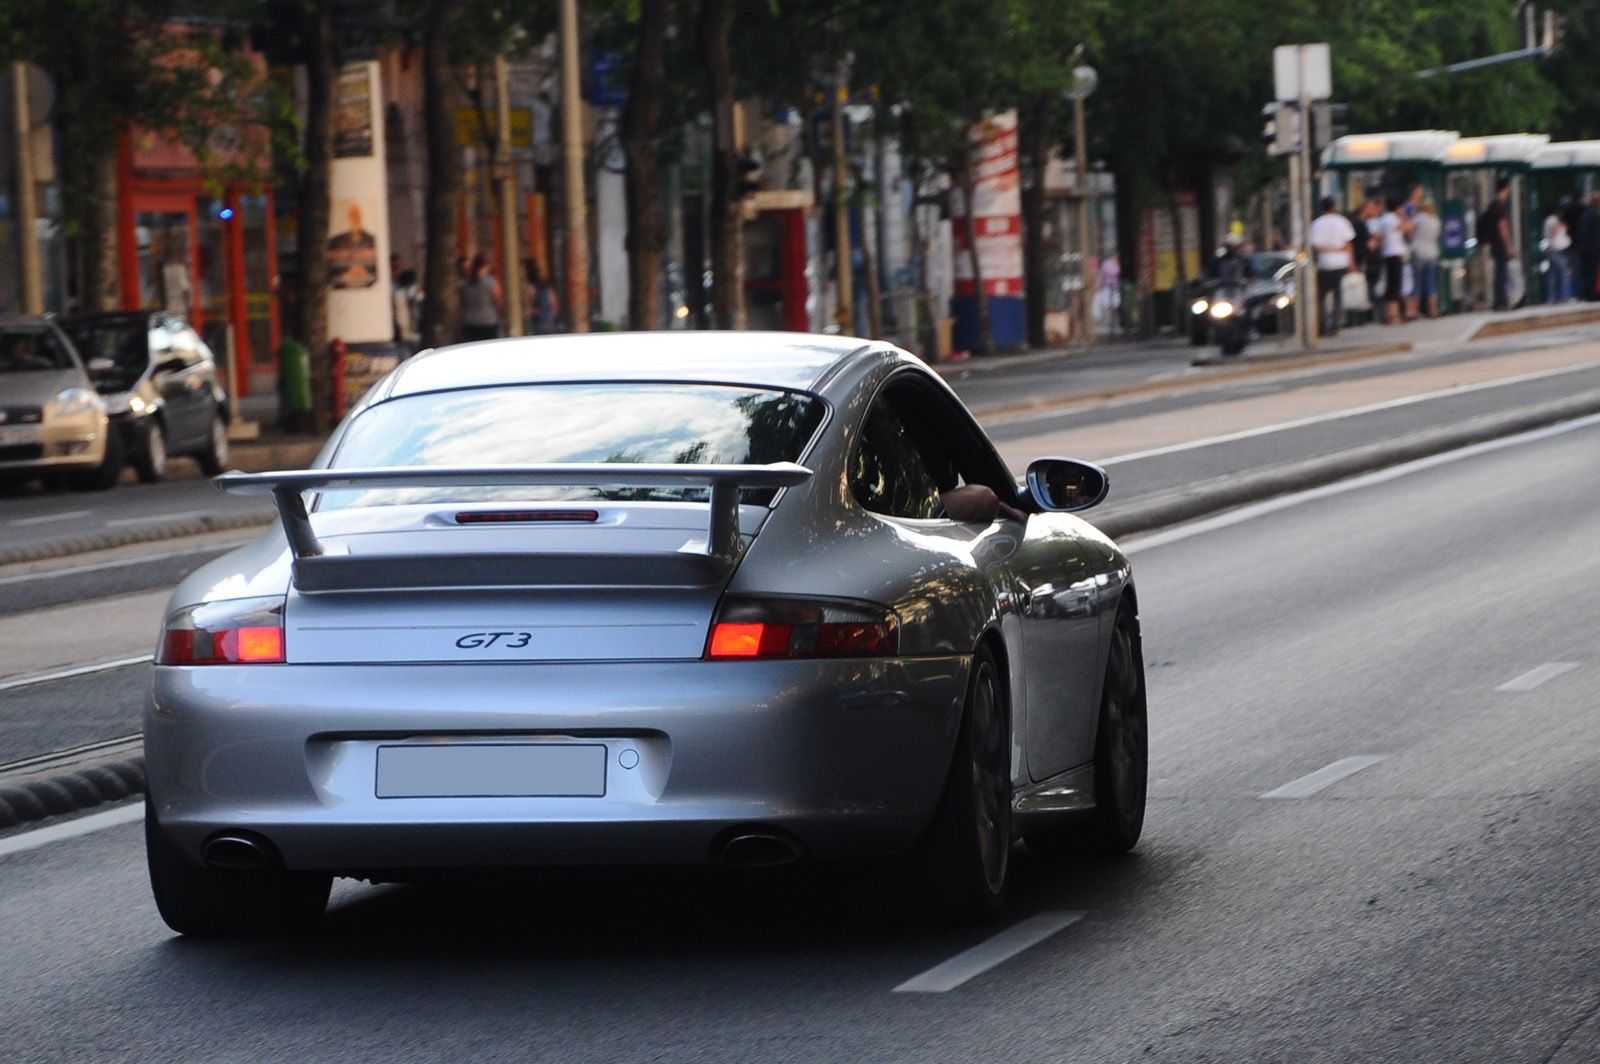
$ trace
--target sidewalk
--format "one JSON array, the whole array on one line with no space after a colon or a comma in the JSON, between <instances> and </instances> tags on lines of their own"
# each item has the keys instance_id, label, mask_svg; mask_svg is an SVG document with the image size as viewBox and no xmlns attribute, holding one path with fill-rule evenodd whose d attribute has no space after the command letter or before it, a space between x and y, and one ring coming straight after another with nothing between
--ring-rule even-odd
<instances>
[{"instance_id":1,"label":"sidewalk","mask_svg":"<svg viewBox=\"0 0 1600 1064\"><path fill-rule=\"evenodd\" d=\"M1302 351L1293 335L1254 342L1242 355L1224 358L1212 347L1196 347L1179 338L1136 346L1102 345L1003 355L979 362L941 363L934 367L957 391L980 419L1072 406L1086 401L1107 402L1134 397L1204 389L1233 379L1414 353L1445 352L1476 342L1531 331L1600 324L1600 304L1573 304L1526 307L1510 312L1480 312L1419 320L1391 326L1372 324L1347 328L1335 337L1322 338L1314 350Z\"/></svg>"}]
</instances>

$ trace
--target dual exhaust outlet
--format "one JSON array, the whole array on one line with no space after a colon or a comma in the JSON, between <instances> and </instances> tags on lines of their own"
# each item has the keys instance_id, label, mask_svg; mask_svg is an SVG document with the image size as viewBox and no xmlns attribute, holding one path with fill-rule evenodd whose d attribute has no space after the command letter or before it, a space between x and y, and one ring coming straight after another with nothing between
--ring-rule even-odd
<instances>
[{"instance_id":1,"label":"dual exhaust outlet","mask_svg":"<svg viewBox=\"0 0 1600 1064\"><path fill-rule=\"evenodd\" d=\"M735 829L713 846L713 855L723 863L733 866L751 868L776 867L797 862L804 855L801 846L785 834L775 830L754 827ZM224 831L211 836L202 847L202 858L208 866L224 870L249 871L277 866L282 862L269 842L250 833Z\"/></svg>"}]
</instances>

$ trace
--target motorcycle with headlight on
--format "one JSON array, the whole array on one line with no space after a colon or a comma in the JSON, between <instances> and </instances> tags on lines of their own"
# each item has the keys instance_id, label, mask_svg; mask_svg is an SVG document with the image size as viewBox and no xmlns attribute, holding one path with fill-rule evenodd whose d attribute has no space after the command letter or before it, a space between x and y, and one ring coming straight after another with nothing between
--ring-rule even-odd
<instances>
[{"instance_id":1,"label":"motorcycle with headlight on","mask_svg":"<svg viewBox=\"0 0 1600 1064\"><path fill-rule=\"evenodd\" d=\"M1221 354L1225 356L1233 356L1242 353L1248 341L1250 333L1250 323L1246 305L1246 293L1243 285L1219 287L1210 301L1207 311L1210 336L1219 345Z\"/></svg>"}]
</instances>

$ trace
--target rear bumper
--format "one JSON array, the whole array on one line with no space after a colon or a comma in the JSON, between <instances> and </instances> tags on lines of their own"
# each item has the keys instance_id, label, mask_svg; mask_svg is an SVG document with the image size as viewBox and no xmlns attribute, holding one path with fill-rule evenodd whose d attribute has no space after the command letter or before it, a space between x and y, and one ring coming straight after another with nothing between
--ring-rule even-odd
<instances>
[{"instance_id":1,"label":"rear bumper","mask_svg":"<svg viewBox=\"0 0 1600 1064\"><path fill-rule=\"evenodd\" d=\"M827 861L894 858L912 844L936 808L959 720L969 658L953 657L873 661L156 667L144 728L148 783L157 818L177 844L194 854L218 830L249 830L270 839L290 867L344 871L565 864L699 863L714 859L714 843L732 827L757 824L789 834L808 855ZM375 787L377 746L458 741L596 742L607 747L604 797L378 798Z\"/></svg>"}]
</instances>

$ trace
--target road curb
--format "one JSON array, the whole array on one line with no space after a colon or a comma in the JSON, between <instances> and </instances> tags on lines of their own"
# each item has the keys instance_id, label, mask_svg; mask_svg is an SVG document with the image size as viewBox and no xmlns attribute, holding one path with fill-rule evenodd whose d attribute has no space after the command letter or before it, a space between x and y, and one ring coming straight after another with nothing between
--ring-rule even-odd
<instances>
[{"instance_id":1,"label":"road curb","mask_svg":"<svg viewBox=\"0 0 1600 1064\"><path fill-rule=\"evenodd\" d=\"M70 773L29 780L10 786L0 786L0 829L83 810L143 793L145 788L144 757L136 756L131 758L108 760L84 766Z\"/></svg>"},{"instance_id":2,"label":"road curb","mask_svg":"<svg viewBox=\"0 0 1600 1064\"><path fill-rule=\"evenodd\" d=\"M1600 307L1564 311L1556 310L1510 318L1500 318L1484 322L1471 336L1468 342L1511 335L1541 329L1563 327L1600 322Z\"/></svg>"},{"instance_id":3,"label":"road curb","mask_svg":"<svg viewBox=\"0 0 1600 1064\"><path fill-rule=\"evenodd\" d=\"M219 531L265 526L275 520L275 514L210 515L159 522L134 527L69 537L11 548L0 549L0 565L5 565L51 559L145 542L151 542Z\"/></svg>"},{"instance_id":4,"label":"road curb","mask_svg":"<svg viewBox=\"0 0 1600 1064\"><path fill-rule=\"evenodd\" d=\"M1236 474L1230 474L1141 498L1087 517L1090 522L1112 538L1151 531L1281 495L1311 489L1414 460L1600 413L1600 388L1555 401L1482 416L1467 421L1368 444L1327 455Z\"/></svg>"}]
</instances>

